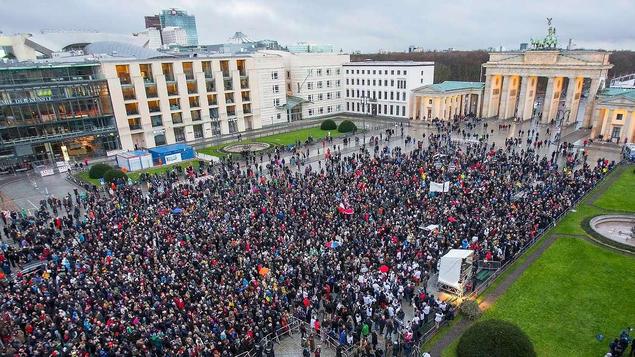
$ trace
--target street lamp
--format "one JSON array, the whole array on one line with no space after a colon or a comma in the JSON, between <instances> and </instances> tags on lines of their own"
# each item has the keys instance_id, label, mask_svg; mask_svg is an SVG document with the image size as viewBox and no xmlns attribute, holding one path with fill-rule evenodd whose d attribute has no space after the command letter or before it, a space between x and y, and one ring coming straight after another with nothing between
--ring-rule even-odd
<instances>
[{"instance_id":1,"label":"street lamp","mask_svg":"<svg viewBox=\"0 0 635 357\"><path fill-rule=\"evenodd\" d=\"M362 105L362 113L364 113L363 118L363 124L364 128L363 133L363 143L365 146L366 130L366 117L372 115L370 108L370 102L375 102L376 100L375 99L363 94L360 98L360 101Z\"/></svg>"},{"instance_id":2,"label":"street lamp","mask_svg":"<svg viewBox=\"0 0 635 357\"><path fill-rule=\"evenodd\" d=\"M561 130L563 123L564 122L568 121L568 119L570 115L571 110L569 109L559 109L557 113L557 123L555 135L554 139L554 143L557 147L558 146L561 138Z\"/></svg>"}]
</instances>

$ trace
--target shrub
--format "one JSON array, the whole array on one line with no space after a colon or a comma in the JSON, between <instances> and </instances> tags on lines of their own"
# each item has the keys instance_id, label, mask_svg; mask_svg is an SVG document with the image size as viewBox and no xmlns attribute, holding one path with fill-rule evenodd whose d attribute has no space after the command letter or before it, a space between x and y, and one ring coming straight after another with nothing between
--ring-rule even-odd
<instances>
[{"instance_id":1,"label":"shrub","mask_svg":"<svg viewBox=\"0 0 635 357\"><path fill-rule=\"evenodd\" d=\"M320 128L322 130L335 130L337 129L337 125L334 120L330 119L329 119L322 121Z\"/></svg>"},{"instance_id":2,"label":"shrub","mask_svg":"<svg viewBox=\"0 0 635 357\"><path fill-rule=\"evenodd\" d=\"M91 166L88 173L90 178L92 179L96 179L103 178L105 173L113 168L109 165L101 163L98 163Z\"/></svg>"},{"instance_id":3,"label":"shrub","mask_svg":"<svg viewBox=\"0 0 635 357\"><path fill-rule=\"evenodd\" d=\"M466 318L473 321L478 319L481 315L482 313L477 302L473 300L466 300L461 304L460 309L461 314Z\"/></svg>"},{"instance_id":4,"label":"shrub","mask_svg":"<svg viewBox=\"0 0 635 357\"><path fill-rule=\"evenodd\" d=\"M342 133L346 133L356 131L357 129L356 125L351 121L349 120L344 120L339 124L338 131Z\"/></svg>"},{"instance_id":5,"label":"shrub","mask_svg":"<svg viewBox=\"0 0 635 357\"><path fill-rule=\"evenodd\" d=\"M463 333L459 340L457 348L457 357L477 357L486 356L509 357L535 357L536 353L532 343L528 336L518 327L510 322L499 320L487 320L475 323Z\"/></svg>"},{"instance_id":6,"label":"shrub","mask_svg":"<svg viewBox=\"0 0 635 357\"><path fill-rule=\"evenodd\" d=\"M116 180L120 178L123 178L126 182L128 178L127 176L124 172L119 169L111 168L113 169L111 169L105 173L103 177L105 182L111 183Z\"/></svg>"}]
</instances>

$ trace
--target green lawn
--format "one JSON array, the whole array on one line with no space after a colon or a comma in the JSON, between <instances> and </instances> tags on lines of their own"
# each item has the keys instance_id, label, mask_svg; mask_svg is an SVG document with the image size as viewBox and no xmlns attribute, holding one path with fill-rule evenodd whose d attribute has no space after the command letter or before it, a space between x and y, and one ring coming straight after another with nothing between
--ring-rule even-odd
<instances>
[{"instance_id":1,"label":"green lawn","mask_svg":"<svg viewBox=\"0 0 635 357\"><path fill-rule=\"evenodd\" d=\"M344 135L336 130L327 131L322 130L318 127L312 127L308 128L257 138L241 141L240 143L262 142L271 144L272 145L288 145L293 144L298 140L304 142L310 135L316 140L326 137L329 133L333 137L338 137ZM198 152L219 157L223 157L227 154L221 150L224 147L234 143L226 143L212 146L197 150Z\"/></svg>"},{"instance_id":2,"label":"green lawn","mask_svg":"<svg viewBox=\"0 0 635 357\"><path fill-rule=\"evenodd\" d=\"M633 172L635 165L629 165L624 171L617 181L612 185L611 189L598 199L594 204L607 210L622 211L626 211L635 212L635 173Z\"/></svg>"},{"instance_id":3,"label":"green lawn","mask_svg":"<svg viewBox=\"0 0 635 357\"><path fill-rule=\"evenodd\" d=\"M635 283L635 257L619 253L580 238L560 236L529 269L485 312L483 318L494 318L507 320L517 324L529 335L535 345L538 356L602 356L608 349L609 339L617 337L623 328L635 325L635 291L631 288ZM581 224L586 218L605 213L624 211L635 212L635 175L633 165L620 168L611 175L618 175L617 180L594 202L590 202L592 195L570 212L548 234L574 234L582 237L586 234ZM498 284L528 257L526 253L489 288L481 295L481 299L491 293ZM443 357L456 356L457 339L442 352ZM607 337L600 343L594 338L599 332ZM531 247L528 253L536 249L542 242Z\"/></svg>"},{"instance_id":4,"label":"green lawn","mask_svg":"<svg viewBox=\"0 0 635 357\"><path fill-rule=\"evenodd\" d=\"M534 343L538 356L601 356L607 351L608 341L598 342L595 337L598 333L604 334L607 339L617 337L622 329L635 323L635 292L632 288L635 284L635 258L618 254L578 238L559 238L510 288L492 307L485 312L483 318L494 318L508 320L516 324L528 334Z\"/></svg>"},{"instance_id":5,"label":"green lawn","mask_svg":"<svg viewBox=\"0 0 635 357\"><path fill-rule=\"evenodd\" d=\"M100 186L100 184L99 179L93 179L89 177L88 170L86 170L79 173L75 174L75 177L88 183L93 185Z\"/></svg>"},{"instance_id":6,"label":"green lawn","mask_svg":"<svg viewBox=\"0 0 635 357\"><path fill-rule=\"evenodd\" d=\"M185 168L191 165L195 168L198 168L200 162L197 160L189 160L178 163L169 165L165 165L148 169L132 172L128 172L127 175L130 179L134 181L138 181L140 176L142 173L157 174L164 173L172 169L177 166ZM88 176L88 170L86 170L74 175L79 179L94 185L100 186L100 179L93 179Z\"/></svg>"}]
</instances>

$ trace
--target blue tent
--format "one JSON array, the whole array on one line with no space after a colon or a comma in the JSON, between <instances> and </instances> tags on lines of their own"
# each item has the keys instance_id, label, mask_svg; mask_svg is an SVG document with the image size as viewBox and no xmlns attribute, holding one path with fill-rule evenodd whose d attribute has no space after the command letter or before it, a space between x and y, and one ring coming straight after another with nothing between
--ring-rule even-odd
<instances>
[{"instance_id":1,"label":"blue tent","mask_svg":"<svg viewBox=\"0 0 635 357\"><path fill-rule=\"evenodd\" d=\"M174 144L155 147L148 150L152 156L153 161L160 164L167 164L174 163L195 158L196 154L194 150L191 146L184 144L178 143L180 144Z\"/></svg>"}]
</instances>

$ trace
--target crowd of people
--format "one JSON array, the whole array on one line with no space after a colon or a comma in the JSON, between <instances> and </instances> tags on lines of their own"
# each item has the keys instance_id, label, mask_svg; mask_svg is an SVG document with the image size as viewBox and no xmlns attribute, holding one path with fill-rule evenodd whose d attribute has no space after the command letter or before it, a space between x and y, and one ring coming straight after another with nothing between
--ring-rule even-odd
<instances>
[{"instance_id":1,"label":"crowd of people","mask_svg":"<svg viewBox=\"0 0 635 357\"><path fill-rule=\"evenodd\" d=\"M0 282L0 350L7 355L90 356L168 355L173 356L236 356L249 350L258 355L272 355L272 345L262 339L289 332L291 319L301 319L310 327L303 333L309 353L319 353L321 343L329 337L339 342L338 352L355 345L361 356L388 356L394 348L410 352L424 325L453 317L454 308L426 291L427 280L435 271L438 259L450 248L474 248L479 259L508 261L603 177L613 163L605 161L558 164L560 152L550 158L536 154L533 133L499 147L484 140L459 146L449 138L455 127L440 127L406 149L390 148L379 138L347 157L335 145L317 169L310 165L293 167L277 154L243 163L228 161L191 171L185 178L175 173L147 177L145 184L114 184L107 189L69 195L62 200L42 201L40 210L32 216L18 211L4 217L0 260L5 276ZM44 262L43 269L25 275L17 268L32 260ZM432 182L450 182L449 192L429 192ZM405 304L411 304L412 315L405 315ZM573 156L567 147L562 147L562 155ZM422 229L431 224L439 225L435 230Z\"/></svg>"}]
</instances>

